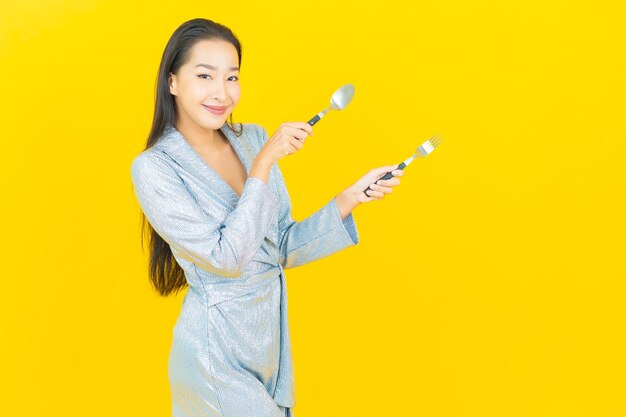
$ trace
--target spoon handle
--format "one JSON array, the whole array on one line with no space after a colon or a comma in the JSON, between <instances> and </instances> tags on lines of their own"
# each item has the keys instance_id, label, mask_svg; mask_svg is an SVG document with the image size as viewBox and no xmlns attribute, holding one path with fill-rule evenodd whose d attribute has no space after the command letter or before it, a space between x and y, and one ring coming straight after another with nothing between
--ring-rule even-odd
<instances>
[{"instance_id":1,"label":"spoon handle","mask_svg":"<svg viewBox=\"0 0 626 417\"><path fill-rule=\"evenodd\" d=\"M395 176L391 173L393 172L388 172L373 183L375 184L380 180L386 180L391 178ZM395 169L403 170L407 165L405 162L403 162ZM371 197L367 193L368 190L372 190L371 189L368 185L368 188L363 191L366 196Z\"/></svg>"},{"instance_id":2,"label":"spoon handle","mask_svg":"<svg viewBox=\"0 0 626 417\"><path fill-rule=\"evenodd\" d=\"M318 113L318 115L317 115L307 122L310 126L312 126L320 120L321 118Z\"/></svg>"}]
</instances>

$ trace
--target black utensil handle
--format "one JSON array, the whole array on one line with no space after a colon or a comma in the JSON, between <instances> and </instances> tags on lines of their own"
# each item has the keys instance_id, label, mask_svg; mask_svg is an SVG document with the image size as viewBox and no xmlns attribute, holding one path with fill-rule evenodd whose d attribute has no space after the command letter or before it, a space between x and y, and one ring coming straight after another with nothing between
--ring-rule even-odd
<instances>
[{"instance_id":1,"label":"black utensil handle","mask_svg":"<svg viewBox=\"0 0 626 417\"><path fill-rule=\"evenodd\" d=\"M307 122L310 126L312 126L316 123L321 119L319 115L314 116L312 119Z\"/></svg>"},{"instance_id":2,"label":"black utensil handle","mask_svg":"<svg viewBox=\"0 0 626 417\"><path fill-rule=\"evenodd\" d=\"M388 172L373 183L375 184L380 180L386 180L391 178L395 175L392 174L392 172ZM406 166L407 165L403 162L395 169L398 169L403 170ZM371 189L368 185L368 188L363 191L366 196L371 197L367 193L368 190L372 190Z\"/></svg>"}]
</instances>

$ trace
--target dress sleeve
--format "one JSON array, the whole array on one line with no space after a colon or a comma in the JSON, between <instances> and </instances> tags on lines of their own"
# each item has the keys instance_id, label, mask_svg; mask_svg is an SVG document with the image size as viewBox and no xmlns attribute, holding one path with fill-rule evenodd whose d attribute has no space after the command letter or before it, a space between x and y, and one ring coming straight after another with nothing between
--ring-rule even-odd
<instances>
[{"instance_id":1,"label":"dress sleeve","mask_svg":"<svg viewBox=\"0 0 626 417\"><path fill-rule=\"evenodd\" d=\"M275 166L280 182L280 196L286 207L281 210L283 214L278 218L279 234L279 250L280 262L285 269L299 266L328 256L350 246L356 245L359 241L359 235L352 212L342 220L335 198L331 200L319 210L300 222L293 220L291 213L291 202L280 167ZM265 128L259 125L258 127L260 146L268 139L268 133Z\"/></svg>"},{"instance_id":2,"label":"dress sleeve","mask_svg":"<svg viewBox=\"0 0 626 417\"><path fill-rule=\"evenodd\" d=\"M188 190L184 182L172 167L158 155L141 153L131 163L131 176L135 194L142 209L152 227L170 246L173 252L203 269L227 277L239 277L260 247L271 225L276 223L280 205L280 198L271 187L259 178L248 177L236 206L225 219L219 219L204 212Z\"/></svg>"},{"instance_id":3,"label":"dress sleeve","mask_svg":"<svg viewBox=\"0 0 626 417\"><path fill-rule=\"evenodd\" d=\"M287 219L282 222L279 234L280 244L280 261L285 269L299 266L328 256L350 246L356 245L360 240L352 212L342 220L335 197L319 210L300 222L294 221L291 216L290 207Z\"/></svg>"},{"instance_id":4,"label":"dress sleeve","mask_svg":"<svg viewBox=\"0 0 626 417\"><path fill-rule=\"evenodd\" d=\"M285 187L284 189L285 194L283 198L287 205L284 216L279 221L280 262L285 269L299 266L326 257L347 247L356 245L359 241L359 235L352 212L342 219L335 197L320 209L302 221L294 221L291 214L291 202Z\"/></svg>"}]
</instances>

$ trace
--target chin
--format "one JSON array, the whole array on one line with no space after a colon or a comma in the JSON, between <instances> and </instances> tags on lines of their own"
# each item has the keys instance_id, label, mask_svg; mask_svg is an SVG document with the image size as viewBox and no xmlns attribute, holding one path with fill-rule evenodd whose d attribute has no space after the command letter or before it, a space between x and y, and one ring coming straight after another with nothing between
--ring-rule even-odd
<instances>
[{"instance_id":1,"label":"chin","mask_svg":"<svg viewBox=\"0 0 626 417\"><path fill-rule=\"evenodd\" d=\"M207 129L212 129L216 130L221 128L224 124L230 115L231 114L226 114L219 117L205 118L201 121L203 122L198 124Z\"/></svg>"}]
</instances>

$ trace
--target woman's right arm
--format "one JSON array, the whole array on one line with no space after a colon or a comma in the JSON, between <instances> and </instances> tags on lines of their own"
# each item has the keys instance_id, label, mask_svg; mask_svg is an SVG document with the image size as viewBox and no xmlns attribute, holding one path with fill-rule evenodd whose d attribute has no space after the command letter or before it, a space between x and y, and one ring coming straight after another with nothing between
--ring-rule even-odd
<instances>
[{"instance_id":1,"label":"woman's right arm","mask_svg":"<svg viewBox=\"0 0 626 417\"><path fill-rule=\"evenodd\" d=\"M255 161L255 173L259 178L251 174L245 182L242 194L234 210L229 213L225 220L216 218L202 211L182 180L171 166L162 158L154 154L142 153L135 158L131 165L131 175L134 191L140 205L150 224L178 255L207 271L228 277L239 277L260 247L271 225L276 223L280 202L279 197L267 182L263 180L265 167L263 160Z\"/></svg>"},{"instance_id":2,"label":"woman's right arm","mask_svg":"<svg viewBox=\"0 0 626 417\"><path fill-rule=\"evenodd\" d=\"M152 227L170 246L172 251L207 271L228 277L239 277L261 246L271 226L276 223L280 205L280 198L268 183L269 174L272 164L285 156L293 154L303 147L303 142L312 131L312 127L303 122L282 123L270 139L264 139L264 144L254 160L237 205L224 220L216 218L202 211L182 180L171 166L157 154L141 153L131 163L131 176L135 194L143 211Z\"/></svg>"}]
</instances>

